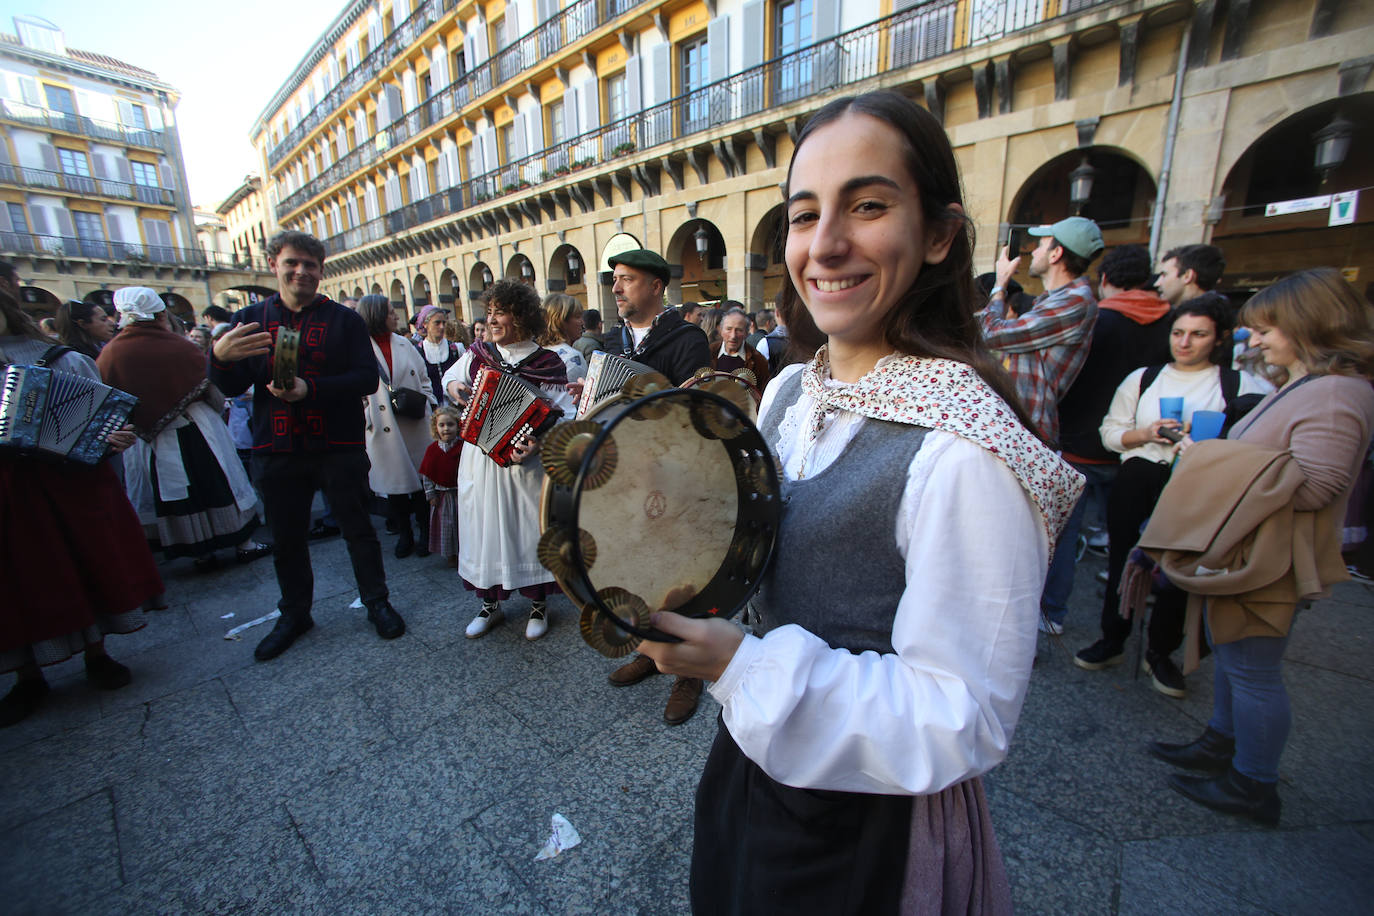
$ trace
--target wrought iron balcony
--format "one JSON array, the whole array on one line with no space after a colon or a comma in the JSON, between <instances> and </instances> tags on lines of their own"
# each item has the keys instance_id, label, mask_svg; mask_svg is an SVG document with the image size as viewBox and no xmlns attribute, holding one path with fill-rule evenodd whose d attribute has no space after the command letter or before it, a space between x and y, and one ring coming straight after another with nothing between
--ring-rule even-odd
<instances>
[{"instance_id":1,"label":"wrought iron balcony","mask_svg":"<svg viewBox=\"0 0 1374 916\"><path fill-rule=\"evenodd\" d=\"M955 51L959 0L934 0L741 72L470 179L416 203L408 204L366 224L368 231L348 230L327 240L328 251L335 255L488 202L496 197L546 186L557 188L576 181L576 173L648 149L668 146L692 135ZM984 43L1045 21L1040 8L1027 0L1014 0L979 9L979 19L968 32L969 39ZM336 163L337 177L327 171L282 202L277 211L281 217L344 179L359 167L346 159ZM438 95L425 106L447 105L451 111L461 111L456 86L448 90L449 103ZM1109 1L1070 0L1073 12ZM377 145L388 148L399 142L391 133L379 135ZM429 111L423 120L426 126L448 116ZM406 140L425 129L407 127ZM402 117L403 121L422 110L418 109ZM575 5L564 10L565 15L579 8Z\"/></svg>"},{"instance_id":2,"label":"wrought iron balcony","mask_svg":"<svg viewBox=\"0 0 1374 916\"><path fill-rule=\"evenodd\" d=\"M133 201L154 206L175 206L175 191L169 188L154 187L105 178L98 178L26 167L0 164L0 183L19 185L25 187L65 191L86 196L96 195Z\"/></svg>"},{"instance_id":3,"label":"wrought iron balcony","mask_svg":"<svg viewBox=\"0 0 1374 916\"><path fill-rule=\"evenodd\" d=\"M0 119L45 131L53 130L82 135L89 138L122 144L157 149L163 149L162 132L149 129L142 129L52 110L9 100L0 100Z\"/></svg>"}]
</instances>

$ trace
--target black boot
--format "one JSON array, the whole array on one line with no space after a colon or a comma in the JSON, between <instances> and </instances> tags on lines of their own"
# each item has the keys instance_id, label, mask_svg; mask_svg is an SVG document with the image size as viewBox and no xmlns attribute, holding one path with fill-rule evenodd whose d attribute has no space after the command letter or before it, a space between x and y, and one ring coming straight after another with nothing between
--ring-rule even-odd
<instances>
[{"instance_id":1,"label":"black boot","mask_svg":"<svg viewBox=\"0 0 1374 916\"><path fill-rule=\"evenodd\" d=\"M1150 754L1176 767L1210 773L1220 774L1229 770L1234 752L1234 739L1223 735L1208 726L1198 738L1186 744L1151 742L1148 748Z\"/></svg>"},{"instance_id":2,"label":"black boot","mask_svg":"<svg viewBox=\"0 0 1374 916\"><path fill-rule=\"evenodd\" d=\"M367 616L381 638L386 639L393 639L405 634L405 623L386 598L368 607Z\"/></svg>"},{"instance_id":3,"label":"black boot","mask_svg":"<svg viewBox=\"0 0 1374 916\"><path fill-rule=\"evenodd\" d=\"M1192 801L1220 812L1248 818L1266 826L1278 827L1282 803L1274 783L1264 783L1245 776L1231 767L1226 772L1217 776L1198 776L1174 774L1167 779L1171 787Z\"/></svg>"},{"instance_id":4,"label":"black boot","mask_svg":"<svg viewBox=\"0 0 1374 916\"><path fill-rule=\"evenodd\" d=\"M256 646L254 654L257 661L267 661L276 657L288 649L298 637L313 628L313 620L308 614L300 618L290 618L285 615L280 616L272 631Z\"/></svg>"}]
</instances>

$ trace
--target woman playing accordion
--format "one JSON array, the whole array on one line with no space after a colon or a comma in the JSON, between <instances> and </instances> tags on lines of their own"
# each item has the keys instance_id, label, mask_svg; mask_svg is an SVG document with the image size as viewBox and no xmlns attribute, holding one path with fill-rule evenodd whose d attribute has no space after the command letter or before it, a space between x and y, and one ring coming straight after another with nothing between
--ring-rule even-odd
<instances>
[{"instance_id":1,"label":"woman playing accordion","mask_svg":"<svg viewBox=\"0 0 1374 916\"><path fill-rule=\"evenodd\" d=\"M538 639L547 632L546 597L560 591L551 573L540 564L536 551L539 539L539 507L544 472L535 455L537 443L527 435L517 443L510 466L502 466L478 448L463 448L457 479L459 507L459 571L465 587L482 597L482 609L465 630L468 639L483 636L504 619L499 602L517 590L533 602L525 633L527 639ZM476 342L443 377L445 391L455 402L466 403L478 374L484 367L510 373L539 388L556 409L571 417L574 409L563 361L552 351L538 346L533 340L545 331L545 314L536 291L520 281L501 280L484 293L487 310L487 339Z\"/></svg>"}]
</instances>

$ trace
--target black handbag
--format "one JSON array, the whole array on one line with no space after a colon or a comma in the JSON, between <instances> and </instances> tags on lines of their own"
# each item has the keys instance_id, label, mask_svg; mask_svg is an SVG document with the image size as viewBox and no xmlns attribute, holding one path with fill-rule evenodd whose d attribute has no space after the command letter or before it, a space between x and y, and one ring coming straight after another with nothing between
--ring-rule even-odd
<instances>
[{"instance_id":1,"label":"black handbag","mask_svg":"<svg viewBox=\"0 0 1374 916\"><path fill-rule=\"evenodd\" d=\"M378 367L382 382L387 391L394 413L398 416L411 419L421 419L426 416L428 403L427 399L423 393L407 388L396 389L392 387L389 377L384 365L379 362Z\"/></svg>"}]
</instances>

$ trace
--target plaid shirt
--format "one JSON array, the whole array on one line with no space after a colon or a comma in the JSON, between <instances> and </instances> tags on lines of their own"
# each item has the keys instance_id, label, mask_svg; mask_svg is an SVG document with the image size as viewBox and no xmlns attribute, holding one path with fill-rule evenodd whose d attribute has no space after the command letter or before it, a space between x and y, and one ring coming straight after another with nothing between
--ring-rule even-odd
<instances>
[{"instance_id":1,"label":"plaid shirt","mask_svg":"<svg viewBox=\"0 0 1374 916\"><path fill-rule=\"evenodd\" d=\"M1081 276L1068 284L1037 296L1032 308L1020 317L1008 316L1005 297L995 298L978 315L987 345L1000 353L1022 402L1044 440L1057 448L1058 440L1058 401L1074 381L1086 359L1097 314L1097 304L1088 281Z\"/></svg>"}]
</instances>

